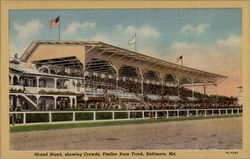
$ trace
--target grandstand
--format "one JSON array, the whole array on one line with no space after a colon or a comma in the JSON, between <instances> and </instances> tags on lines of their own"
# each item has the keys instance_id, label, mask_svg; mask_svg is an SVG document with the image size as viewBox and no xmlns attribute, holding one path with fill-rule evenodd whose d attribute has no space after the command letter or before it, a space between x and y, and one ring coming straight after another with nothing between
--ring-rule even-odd
<instances>
[{"instance_id":1,"label":"grandstand","mask_svg":"<svg viewBox=\"0 0 250 159\"><path fill-rule=\"evenodd\" d=\"M206 94L206 90L207 86L212 85L216 87L228 77L225 76L196 69L168 62L101 42L87 41L33 41L23 54L20 59L12 59L10 62L10 74L9 78L10 86L10 110L14 111L29 110L64 110L68 108L125 109L170 109L201 108L236 107L230 103L223 104L215 101ZM201 85L204 89L204 93L196 92L193 88Z\"/></svg>"}]
</instances>

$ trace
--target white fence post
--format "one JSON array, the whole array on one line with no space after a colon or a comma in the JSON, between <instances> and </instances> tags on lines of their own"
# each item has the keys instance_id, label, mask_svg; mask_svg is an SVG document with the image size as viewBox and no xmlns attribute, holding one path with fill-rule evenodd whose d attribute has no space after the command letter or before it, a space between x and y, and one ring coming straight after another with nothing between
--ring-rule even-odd
<instances>
[{"instance_id":1,"label":"white fence post","mask_svg":"<svg viewBox=\"0 0 250 159\"><path fill-rule=\"evenodd\" d=\"M115 120L115 113L116 112L112 111L112 120Z\"/></svg>"},{"instance_id":2,"label":"white fence post","mask_svg":"<svg viewBox=\"0 0 250 159\"><path fill-rule=\"evenodd\" d=\"M239 114L239 109L237 109L237 114Z\"/></svg>"},{"instance_id":3,"label":"white fence post","mask_svg":"<svg viewBox=\"0 0 250 159\"><path fill-rule=\"evenodd\" d=\"M155 119L157 119L158 118L157 111L155 111Z\"/></svg>"},{"instance_id":4,"label":"white fence post","mask_svg":"<svg viewBox=\"0 0 250 159\"><path fill-rule=\"evenodd\" d=\"M198 116L198 109L196 109L196 116Z\"/></svg>"},{"instance_id":5,"label":"white fence post","mask_svg":"<svg viewBox=\"0 0 250 159\"><path fill-rule=\"evenodd\" d=\"M52 120L52 114L53 113L49 112L49 121L51 124Z\"/></svg>"},{"instance_id":6,"label":"white fence post","mask_svg":"<svg viewBox=\"0 0 250 159\"><path fill-rule=\"evenodd\" d=\"M221 115L221 109L219 109L219 115Z\"/></svg>"},{"instance_id":7,"label":"white fence post","mask_svg":"<svg viewBox=\"0 0 250 159\"><path fill-rule=\"evenodd\" d=\"M214 110L212 108L212 117L214 114Z\"/></svg>"},{"instance_id":8,"label":"white fence post","mask_svg":"<svg viewBox=\"0 0 250 159\"><path fill-rule=\"evenodd\" d=\"M179 110L177 110L177 116L179 119Z\"/></svg>"},{"instance_id":9,"label":"white fence post","mask_svg":"<svg viewBox=\"0 0 250 159\"><path fill-rule=\"evenodd\" d=\"M126 112L128 113L128 119L130 119L130 111Z\"/></svg>"},{"instance_id":10,"label":"white fence post","mask_svg":"<svg viewBox=\"0 0 250 159\"><path fill-rule=\"evenodd\" d=\"M95 122L96 118L96 112L94 110L93 115L93 119Z\"/></svg>"},{"instance_id":11,"label":"white fence post","mask_svg":"<svg viewBox=\"0 0 250 159\"><path fill-rule=\"evenodd\" d=\"M206 112L206 108L204 111L205 112L205 116L207 116Z\"/></svg>"},{"instance_id":12,"label":"white fence post","mask_svg":"<svg viewBox=\"0 0 250 159\"><path fill-rule=\"evenodd\" d=\"M167 109L167 118L169 118L169 111Z\"/></svg>"},{"instance_id":13,"label":"white fence post","mask_svg":"<svg viewBox=\"0 0 250 159\"><path fill-rule=\"evenodd\" d=\"M189 110L187 110L187 117L189 117Z\"/></svg>"},{"instance_id":14,"label":"white fence post","mask_svg":"<svg viewBox=\"0 0 250 159\"><path fill-rule=\"evenodd\" d=\"M235 114L233 112L233 108L231 111L232 111L231 114Z\"/></svg>"},{"instance_id":15,"label":"white fence post","mask_svg":"<svg viewBox=\"0 0 250 159\"><path fill-rule=\"evenodd\" d=\"M73 112L72 116L73 114L73 122L75 122L75 112Z\"/></svg>"},{"instance_id":16,"label":"white fence post","mask_svg":"<svg viewBox=\"0 0 250 159\"><path fill-rule=\"evenodd\" d=\"M225 108L226 112L226 116L228 114L228 110L226 109Z\"/></svg>"},{"instance_id":17,"label":"white fence post","mask_svg":"<svg viewBox=\"0 0 250 159\"><path fill-rule=\"evenodd\" d=\"M23 124L26 124L26 113L24 111L23 116Z\"/></svg>"},{"instance_id":18,"label":"white fence post","mask_svg":"<svg viewBox=\"0 0 250 159\"><path fill-rule=\"evenodd\" d=\"M144 111L142 111L142 117L144 120L145 116Z\"/></svg>"}]
</instances>

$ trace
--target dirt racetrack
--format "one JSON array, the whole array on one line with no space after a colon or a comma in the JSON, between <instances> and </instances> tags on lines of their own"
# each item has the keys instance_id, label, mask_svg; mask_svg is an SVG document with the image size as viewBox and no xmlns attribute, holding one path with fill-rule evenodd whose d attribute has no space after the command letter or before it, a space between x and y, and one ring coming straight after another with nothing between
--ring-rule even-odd
<instances>
[{"instance_id":1,"label":"dirt racetrack","mask_svg":"<svg viewBox=\"0 0 250 159\"><path fill-rule=\"evenodd\" d=\"M92 127L78 128L64 129L48 130L13 133L10 134L10 149L19 151L40 150L139 150L162 149L242 149L242 117L235 117L233 118L209 119L204 120L182 121L168 122L144 124L113 126Z\"/></svg>"}]
</instances>

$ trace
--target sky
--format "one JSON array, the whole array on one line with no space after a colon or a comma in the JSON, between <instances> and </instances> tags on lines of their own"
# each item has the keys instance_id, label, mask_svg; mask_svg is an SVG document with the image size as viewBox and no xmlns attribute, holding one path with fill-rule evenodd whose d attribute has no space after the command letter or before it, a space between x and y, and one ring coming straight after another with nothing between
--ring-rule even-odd
<instances>
[{"instance_id":1,"label":"sky","mask_svg":"<svg viewBox=\"0 0 250 159\"><path fill-rule=\"evenodd\" d=\"M137 51L141 53L174 63L178 56L183 55L183 63L186 66L227 76L229 77L218 86L218 94L229 96L237 96L237 87L241 86L241 30L242 26L241 9L224 9L128 9L96 10L92 9L78 10L12 10L9 12L10 44L10 56L14 56L15 52L20 57L32 41L37 40L58 40L59 30L59 26L50 30L50 21L60 15L60 34L61 40L73 40L100 41L134 51L134 45L128 45L128 42L136 32L137 38ZM217 94L215 87L210 87L207 92L210 94Z\"/></svg>"}]
</instances>

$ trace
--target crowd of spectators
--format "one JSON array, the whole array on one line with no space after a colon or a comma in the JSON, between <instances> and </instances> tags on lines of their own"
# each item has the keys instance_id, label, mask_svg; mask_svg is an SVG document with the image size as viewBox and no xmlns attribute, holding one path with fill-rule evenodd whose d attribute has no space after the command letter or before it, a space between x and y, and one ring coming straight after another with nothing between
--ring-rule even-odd
<instances>
[{"instance_id":1,"label":"crowd of spectators","mask_svg":"<svg viewBox=\"0 0 250 159\"><path fill-rule=\"evenodd\" d=\"M238 108L242 107L237 104L233 103L226 103L218 101L207 100L201 101L192 101L194 102L188 101L182 101L184 100L178 101L163 100L159 101L152 101L148 100L148 101L139 102L139 101L134 102L122 101L109 102L103 101L94 101L88 102L84 104L80 104L79 107L84 108L108 109L114 109L135 110L159 110L180 109L211 109L222 108L220 109L229 108Z\"/></svg>"},{"instance_id":2,"label":"crowd of spectators","mask_svg":"<svg viewBox=\"0 0 250 159\"><path fill-rule=\"evenodd\" d=\"M149 83L145 81L143 83L143 87L140 80L130 79L128 78L127 77L125 81L124 78L119 78L118 82L117 80L116 82L116 77L109 78L106 74L102 78L100 74L98 74L93 72L89 72L88 75L85 75L85 87L90 88L103 89L114 90L118 89L122 89L126 90L126 92L130 93L141 94L143 91L143 94L147 94L165 96L173 96L190 97L195 96L193 97L200 98L207 98L209 97L205 95L198 92L192 92L192 90L182 87L175 87L171 86L163 85L158 82L157 84ZM56 73L56 74L61 75L77 77L84 77L84 73L83 71L75 70L59 69Z\"/></svg>"},{"instance_id":3,"label":"crowd of spectators","mask_svg":"<svg viewBox=\"0 0 250 159\"><path fill-rule=\"evenodd\" d=\"M87 76L85 77L86 83L86 87L89 88L105 89L112 90L121 89L125 90L130 93L141 94L143 91L143 94L147 94L165 96L176 96L180 95L182 97L192 97L192 90L182 87L176 87L159 84L155 84L143 82L143 87L142 84L139 80L135 80L127 79L125 80L122 78L119 79L118 82L113 78L102 78L98 76ZM199 98L204 98L204 97L208 98L208 96L194 91L194 97ZM179 88L179 92L178 94L178 90Z\"/></svg>"},{"instance_id":4,"label":"crowd of spectators","mask_svg":"<svg viewBox=\"0 0 250 159\"><path fill-rule=\"evenodd\" d=\"M132 79L128 78L119 78L117 82L116 76L110 77L106 75L104 76L96 73L90 72L85 77L84 87L87 88L104 89L104 96L109 97L112 95L107 93L107 90L114 90L121 89L126 93L134 93L137 97L143 93L144 98L146 94L162 96L162 98L168 96L179 96L182 100L177 102L168 100L162 101L156 102L158 101L151 101L148 99L143 98L142 102L118 102L118 99L109 101L101 102L91 102L86 105L82 105L82 107L93 108L100 108L107 109L105 108L128 109L170 109L203 108L219 108L217 107L223 108L233 106L227 103L222 103L211 101L192 101L187 100L187 97L193 97L204 100L205 99L211 100L209 96L203 94L195 91L193 91L187 88L174 86L168 86L159 82L155 83L149 82L144 81L143 83L139 80ZM80 71L76 70L62 70L56 73L58 74L79 77L84 77L84 73Z\"/></svg>"}]
</instances>

